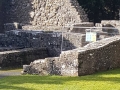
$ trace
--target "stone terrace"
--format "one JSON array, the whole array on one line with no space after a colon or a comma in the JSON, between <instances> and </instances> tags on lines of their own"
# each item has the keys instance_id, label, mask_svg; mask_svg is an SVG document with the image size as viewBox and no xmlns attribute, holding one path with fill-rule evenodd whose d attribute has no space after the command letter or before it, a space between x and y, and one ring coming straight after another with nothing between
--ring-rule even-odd
<instances>
[{"instance_id":1,"label":"stone terrace","mask_svg":"<svg viewBox=\"0 0 120 90\"><path fill-rule=\"evenodd\" d=\"M78 48L73 50L65 51L63 51L60 55L60 57L47 58L43 59L35 60L35 61L30 63L30 65L24 65L23 68L24 69L23 72L25 73L34 74L47 75L51 74L52 75L61 75L74 76L78 76L91 74L100 71L107 70L116 68L120 68L120 54L119 56L120 50L120 36L114 36L116 37L107 38L103 40L92 43L91 43L87 45L82 48Z\"/></svg>"},{"instance_id":2,"label":"stone terrace","mask_svg":"<svg viewBox=\"0 0 120 90\"><path fill-rule=\"evenodd\" d=\"M1 47L0 51L16 49L29 48L47 48L48 50L49 56L59 56L61 52L61 45L62 47L62 51L74 49L80 47L81 47L87 44L87 42L85 42L85 34L75 33L65 32L61 33L63 32L52 32L54 31L49 32L45 31L47 32L41 31L33 31L17 30L10 30L12 31L8 31L4 34L1 34L0 37L1 37L0 40L0 47ZM62 36L63 34L63 38Z\"/></svg>"}]
</instances>

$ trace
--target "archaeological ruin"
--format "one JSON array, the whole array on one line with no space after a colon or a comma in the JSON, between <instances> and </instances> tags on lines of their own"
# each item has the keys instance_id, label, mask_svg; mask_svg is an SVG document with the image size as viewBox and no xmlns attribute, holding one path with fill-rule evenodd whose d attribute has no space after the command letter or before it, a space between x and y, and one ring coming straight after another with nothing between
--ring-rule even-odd
<instances>
[{"instance_id":1,"label":"archaeological ruin","mask_svg":"<svg viewBox=\"0 0 120 90\"><path fill-rule=\"evenodd\" d=\"M23 70L22 73L25 74L51 75L78 76L92 74L99 71L107 70L116 68L120 68L120 54L119 56L120 50L120 20L102 20L101 23L97 23L89 22L89 19L84 9L80 5L77 0L10 0L5 7L0 6L1 7L0 11L3 15L0 19L0 31L1 29L0 38L0 68L13 67L19 67L23 66ZM95 42L91 41L87 41L87 34L92 32L95 34L94 38Z\"/></svg>"}]
</instances>

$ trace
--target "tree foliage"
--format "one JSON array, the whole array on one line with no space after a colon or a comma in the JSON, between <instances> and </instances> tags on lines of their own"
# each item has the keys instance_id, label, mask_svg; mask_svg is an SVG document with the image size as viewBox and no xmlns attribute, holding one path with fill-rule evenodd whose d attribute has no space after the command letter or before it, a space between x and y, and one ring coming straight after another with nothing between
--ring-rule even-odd
<instances>
[{"instance_id":1,"label":"tree foliage","mask_svg":"<svg viewBox=\"0 0 120 90\"><path fill-rule=\"evenodd\" d=\"M88 15L88 17L90 20L91 21L97 23L95 22L100 22L102 20L114 20L112 19L117 20L119 19L120 1L120 0L78 0L79 4L84 8ZM6 6L10 6L8 5L8 1L12 1L10 0L1 0L0 3L0 11L4 11L5 13L6 9Z\"/></svg>"},{"instance_id":2,"label":"tree foliage","mask_svg":"<svg viewBox=\"0 0 120 90\"><path fill-rule=\"evenodd\" d=\"M87 13L90 20L91 21L96 22L100 22L102 20L118 20L119 18L119 14L120 4L120 0L78 0L79 4L84 8Z\"/></svg>"}]
</instances>

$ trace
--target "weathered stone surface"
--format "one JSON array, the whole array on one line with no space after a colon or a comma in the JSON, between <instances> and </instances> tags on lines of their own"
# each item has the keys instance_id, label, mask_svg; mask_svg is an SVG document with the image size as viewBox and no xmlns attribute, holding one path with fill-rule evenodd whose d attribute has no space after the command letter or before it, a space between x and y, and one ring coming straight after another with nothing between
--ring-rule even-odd
<instances>
[{"instance_id":1,"label":"weathered stone surface","mask_svg":"<svg viewBox=\"0 0 120 90\"><path fill-rule=\"evenodd\" d=\"M66 51L62 52L60 56L61 68L61 75L68 76L78 76L78 52L76 50L72 50L70 51Z\"/></svg>"},{"instance_id":2,"label":"weathered stone surface","mask_svg":"<svg viewBox=\"0 0 120 90\"><path fill-rule=\"evenodd\" d=\"M70 31L74 33L81 33L85 34L87 26L88 27L93 27L94 25L94 24L89 22L85 22L83 23L79 23L75 24L75 23L72 25L71 26Z\"/></svg>"},{"instance_id":3,"label":"weathered stone surface","mask_svg":"<svg viewBox=\"0 0 120 90\"><path fill-rule=\"evenodd\" d=\"M23 72L26 73L31 74L46 75L57 75L72 76L78 76L78 63L77 56L78 56L77 52L73 51L66 51L62 52L62 53L60 57L58 57L48 58L36 60L35 61L30 63L30 65L23 65Z\"/></svg>"},{"instance_id":4,"label":"weathered stone surface","mask_svg":"<svg viewBox=\"0 0 120 90\"><path fill-rule=\"evenodd\" d=\"M79 66L78 69L79 70L78 74L81 75L85 75L94 73L100 71L107 70L111 69L118 68L120 67L120 54L119 56L120 50L119 51L120 45L120 36L114 36L116 37L107 38L103 40L95 42L96 43L92 43L85 46L84 49L78 51L79 54L78 55Z\"/></svg>"},{"instance_id":5,"label":"weathered stone surface","mask_svg":"<svg viewBox=\"0 0 120 90\"><path fill-rule=\"evenodd\" d=\"M107 35L111 35L111 36L120 34L120 21L118 20L102 20L101 23L104 27L109 27L114 28L116 29L103 29L103 31L105 31L109 34Z\"/></svg>"},{"instance_id":6,"label":"weathered stone surface","mask_svg":"<svg viewBox=\"0 0 120 90\"><path fill-rule=\"evenodd\" d=\"M24 64L28 64L34 60L37 59L38 59L42 58L40 59L48 57L48 53L46 48L27 48L25 49L16 50L8 51L0 52L0 67L4 68L5 67L18 67L23 65Z\"/></svg>"},{"instance_id":7,"label":"weathered stone surface","mask_svg":"<svg viewBox=\"0 0 120 90\"><path fill-rule=\"evenodd\" d=\"M4 24L4 31L14 30L18 29L22 29L22 26L18 23L14 23L16 22L12 23L8 23Z\"/></svg>"},{"instance_id":8,"label":"weathered stone surface","mask_svg":"<svg viewBox=\"0 0 120 90\"><path fill-rule=\"evenodd\" d=\"M8 31L4 34L1 34L0 37L1 37L0 40L0 51L8 50L12 50L13 48L13 50L23 48L35 48L33 47L37 48L44 47L48 49L49 56L59 56L61 52L61 50L63 51L68 50L75 49L75 48L84 46L86 44L85 39L85 35L83 34L77 33L57 32L49 32L45 31L47 32L41 31L32 31L16 30L10 30L12 31Z\"/></svg>"},{"instance_id":9,"label":"weathered stone surface","mask_svg":"<svg viewBox=\"0 0 120 90\"><path fill-rule=\"evenodd\" d=\"M51 30L55 29L59 30L60 28L66 24L68 24L79 23L88 21L87 15L86 14L84 10L79 5L77 1L78 0L69 1L71 0L22 0L24 1L17 0L16 0L9 1L10 5L9 3L10 8L7 11L6 19L6 23L11 23L16 22L21 23L25 25L25 27L22 28L24 29L28 28L26 29L39 30L39 29L46 30ZM30 26L26 26L26 23L28 25L32 25ZM56 27L58 28L55 28Z\"/></svg>"},{"instance_id":10,"label":"weathered stone surface","mask_svg":"<svg viewBox=\"0 0 120 90\"><path fill-rule=\"evenodd\" d=\"M30 74L34 74L47 75L49 74L54 75L59 75L76 76L87 75L92 74L99 71L107 70L116 68L120 68L120 54L119 56L120 50L120 36L116 36L114 37L113 37L102 40L92 43L89 44L82 48L78 48L73 50L65 51L63 51L60 55L60 57L54 58L50 58L39 60L37 60L31 63L30 66L31 67L27 72ZM26 70L25 68L23 71ZM51 72L53 73L50 73Z\"/></svg>"}]
</instances>

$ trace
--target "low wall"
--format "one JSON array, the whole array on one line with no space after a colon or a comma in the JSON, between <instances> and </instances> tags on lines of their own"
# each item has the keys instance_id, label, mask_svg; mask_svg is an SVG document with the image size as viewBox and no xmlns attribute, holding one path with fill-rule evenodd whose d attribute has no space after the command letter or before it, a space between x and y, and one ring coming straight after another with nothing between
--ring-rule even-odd
<instances>
[{"instance_id":1,"label":"low wall","mask_svg":"<svg viewBox=\"0 0 120 90\"><path fill-rule=\"evenodd\" d=\"M56 57L41 59L36 60L30 63L30 65L23 65L23 74L28 74L26 73L30 74L34 74L45 75L57 75L72 76L78 76L78 58L77 60L78 53L73 50L69 51L65 51L61 53L63 54L60 55L60 57Z\"/></svg>"},{"instance_id":2,"label":"low wall","mask_svg":"<svg viewBox=\"0 0 120 90\"><path fill-rule=\"evenodd\" d=\"M18 50L8 51L0 52L0 67L4 68L5 67L18 67L23 65L24 64L28 64L33 61L37 59L41 59L40 58L42 59L48 57L48 53L46 48L25 48L27 49L22 49Z\"/></svg>"},{"instance_id":3,"label":"low wall","mask_svg":"<svg viewBox=\"0 0 120 90\"><path fill-rule=\"evenodd\" d=\"M55 56L59 56L61 52L61 45L63 51L68 50L74 49L80 47L81 47L87 44L85 41L85 34L75 33L71 33L63 32L65 33L59 32L52 32L36 31L32 31L16 30L11 30L13 31L8 31L4 34L0 35L0 47L4 47L4 48L6 47L15 49L20 48L43 48L43 47L48 49L49 56L51 57ZM63 38L62 36L63 34ZM63 43L62 41L63 39Z\"/></svg>"},{"instance_id":4,"label":"low wall","mask_svg":"<svg viewBox=\"0 0 120 90\"><path fill-rule=\"evenodd\" d=\"M108 34L112 34L112 35L116 34L120 34L120 20L102 20L101 22L102 26L107 27L114 27L116 29L104 29L102 30L108 32Z\"/></svg>"},{"instance_id":5,"label":"low wall","mask_svg":"<svg viewBox=\"0 0 120 90\"><path fill-rule=\"evenodd\" d=\"M115 36L117 37L112 37L107 39L107 38L98 42L93 43L89 44L86 47L85 45L85 49L81 50L78 51L78 64L79 62L78 69L78 73L79 77L81 75L86 75L91 74L96 72L101 71L117 68L120 68L120 36Z\"/></svg>"},{"instance_id":6,"label":"low wall","mask_svg":"<svg viewBox=\"0 0 120 90\"><path fill-rule=\"evenodd\" d=\"M116 68L120 68L120 36L114 36L116 37L107 38L103 40L98 41L93 43L91 43L87 45L82 48L78 48L73 50L65 51L63 51L60 55L60 57L52 58L40 59L33 62L29 65L24 66L24 70L23 68L24 73L35 74L47 75L49 74L54 75L59 75L76 76L87 75L95 73L95 72L107 70Z\"/></svg>"},{"instance_id":7,"label":"low wall","mask_svg":"<svg viewBox=\"0 0 120 90\"><path fill-rule=\"evenodd\" d=\"M88 21L87 15L86 14L82 7L80 7L78 2L76 1L78 0L72 0L74 1L68 0L40 0L42 1L36 0L28 0L24 1L16 0L9 0L11 1L7 1L8 5L6 3L5 7L7 5L6 15L5 22L7 23L11 23L15 22L22 23L24 25L23 29L29 29L29 31L32 27L32 30L40 30L38 29L47 30L60 30L62 25L63 27L64 25L70 23L68 24L84 22ZM58 28L55 28L56 27Z\"/></svg>"}]
</instances>

